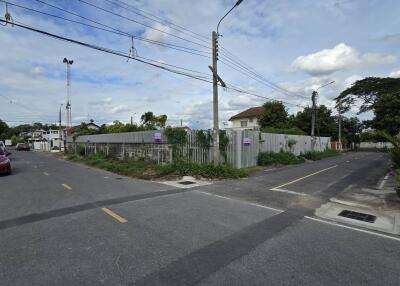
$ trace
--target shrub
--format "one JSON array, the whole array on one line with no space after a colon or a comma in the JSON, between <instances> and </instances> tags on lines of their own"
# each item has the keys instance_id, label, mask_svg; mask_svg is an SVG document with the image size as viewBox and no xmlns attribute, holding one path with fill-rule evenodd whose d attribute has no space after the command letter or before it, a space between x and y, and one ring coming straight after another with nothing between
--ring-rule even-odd
<instances>
[{"instance_id":1,"label":"shrub","mask_svg":"<svg viewBox=\"0 0 400 286\"><path fill-rule=\"evenodd\" d=\"M326 151L308 151L300 155L309 160L320 160L329 157L335 156L339 154L336 150L328 149L324 150Z\"/></svg>"},{"instance_id":2,"label":"shrub","mask_svg":"<svg viewBox=\"0 0 400 286\"><path fill-rule=\"evenodd\" d=\"M258 156L258 165L264 166L274 164L296 164L304 162L304 158L300 156L297 156L290 152L280 151L279 153L269 152L260 152Z\"/></svg>"},{"instance_id":3,"label":"shrub","mask_svg":"<svg viewBox=\"0 0 400 286\"><path fill-rule=\"evenodd\" d=\"M181 159L173 162L173 163L158 167L157 174L163 176L173 174L181 176L189 175L198 177L209 178L239 178L244 177L248 175L248 171L243 169L236 169L226 164L215 166L211 163L207 164L200 164Z\"/></svg>"}]
</instances>

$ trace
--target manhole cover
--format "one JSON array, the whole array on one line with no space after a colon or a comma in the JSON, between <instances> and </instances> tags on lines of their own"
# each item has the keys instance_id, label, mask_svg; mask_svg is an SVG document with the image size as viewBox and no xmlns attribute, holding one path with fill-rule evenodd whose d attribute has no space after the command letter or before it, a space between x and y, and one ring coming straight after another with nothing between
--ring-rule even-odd
<instances>
[{"instance_id":1,"label":"manhole cover","mask_svg":"<svg viewBox=\"0 0 400 286\"><path fill-rule=\"evenodd\" d=\"M342 210L344 211L340 212L338 216L340 216L365 222L374 223L376 219L376 216L375 216L368 214L351 211L347 210Z\"/></svg>"},{"instance_id":2,"label":"manhole cover","mask_svg":"<svg viewBox=\"0 0 400 286\"><path fill-rule=\"evenodd\" d=\"M189 181L182 181L177 183L180 183L178 184L186 185L195 184L195 182Z\"/></svg>"}]
</instances>

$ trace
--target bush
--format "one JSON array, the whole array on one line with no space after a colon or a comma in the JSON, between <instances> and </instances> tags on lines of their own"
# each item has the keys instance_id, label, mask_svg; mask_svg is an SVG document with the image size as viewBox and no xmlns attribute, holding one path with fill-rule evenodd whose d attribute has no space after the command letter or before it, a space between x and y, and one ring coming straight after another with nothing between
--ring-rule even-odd
<instances>
[{"instance_id":1,"label":"bush","mask_svg":"<svg viewBox=\"0 0 400 286\"><path fill-rule=\"evenodd\" d=\"M296 164L304 162L304 158L300 156L297 156L290 152L280 151L279 153L269 152L260 152L258 156L258 165L264 166L274 164Z\"/></svg>"},{"instance_id":2,"label":"bush","mask_svg":"<svg viewBox=\"0 0 400 286\"><path fill-rule=\"evenodd\" d=\"M309 151L302 154L300 155L303 157L309 160L320 160L329 157L335 156L339 154L336 150L328 149L324 150L326 151Z\"/></svg>"},{"instance_id":3,"label":"bush","mask_svg":"<svg viewBox=\"0 0 400 286\"><path fill-rule=\"evenodd\" d=\"M392 136L385 132L381 132L379 131L376 133L383 137L393 145L393 146L389 151L391 158L396 167L400 167L400 134L396 136Z\"/></svg>"},{"instance_id":4,"label":"bush","mask_svg":"<svg viewBox=\"0 0 400 286\"><path fill-rule=\"evenodd\" d=\"M236 169L226 164L217 166L210 164L203 165L201 164L191 162L181 159L165 165L158 165L152 161L138 160L138 161L126 159L127 160L122 160L108 157L99 154L85 157L73 154L65 156L69 160L85 163L87 165L95 167L119 174L142 179L151 179L160 178L173 175L174 176L180 176L189 175L197 177L210 178L241 178L249 175L249 171L245 169Z\"/></svg>"},{"instance_id":5,"label":"bush","mask_svg":"<svg viewBox=\"0 0 400 286\"><path fill-rule=\"evenodd\" d=\"M226 164L215 166L211 163L207 164L201 164L190 162L186 160L180 159L182 160L177 160L172 163L162 166L158 166L157 174L161 176L169 175L173 174L181 176L189 175L197 177L210 178L239 178L243 177L248 176L249 172L243 169L236 169Z\"/></svg>"}]
</instances>

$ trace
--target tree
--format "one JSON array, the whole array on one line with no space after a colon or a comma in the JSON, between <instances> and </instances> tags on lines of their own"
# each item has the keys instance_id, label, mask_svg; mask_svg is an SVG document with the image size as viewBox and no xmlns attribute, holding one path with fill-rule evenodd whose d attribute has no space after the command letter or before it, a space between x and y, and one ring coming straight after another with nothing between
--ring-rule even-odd
<instances>
[{"instance_id":1,"label":"tree","mask_svg":"<svg viewBox=\"0 0 400 286\"><path fill-rule=\"evenodd\" d=\"M0 140L4 140L9 130L9 127L6 122L5 122L1 120L0 121Z\"/></svg>"},{"instance_id":2,"label":"tree","mask_svg":"<svg viewBox=\"0 0 400 286\"><path fill-rule=\"evenodd\" d=\"M364 126L357 117L353 117L349 118L345 117L342 117L342 138L347 140L345 141L349 142L353 142L356 143L360 142L360 135L364 127Z\"/></svg>"},{"instance_id":3,"label":"tree","mask_svg":"<svg viewBox=\"0 0 400 286\"><path fill-rule=\"evenodd\" d=\"M142 124L143 125L151 129L155 129L155 127L164 128L165 128L166 123L167 119L167 115L163 115L155 116L153 112L149 111L150 112L146 112L141 116L141 120Z\"/></svg>"},{"instance_id":4,"label":"tree","mask_svg":"<svg viewBox=\"0 0 400 286\"><path fill-rule=\"evenodd\" d=\"M284 128L288 127L288 114L285 107L282 102L276 101L272 101L270 102L266 102L263 106L265 110L264 111L258 118L258 121L261 128L273 127L274 128Z\"/></svg>"},{"instance_id":5,"label":"tree","mask_svg":"<svg viewBox=\"0 0 400 286\"><path fill-rule=\"evenodd\" d=\"M337 138L338 130L337 125L335 119L332 115L330 110L324 105L319 105L316 110L316 132L315 132L317 136L332 137L335 139ZM293 125L299 128L305 132L310 135L311 131L311 127L312 109L311 107L305 107L303 111L299 111L296 115L290 118Z\"/></svg>"},{"instance_id":6,"label":"tree","mask_svg":"<svg viewBox=\"0 0 400 286\"><path fill-rule=\"evenodd\" d=\"M361 105L358 114L370 111L373 111L375 116L372 122L372 127L381 130L387 131L389 134L394 135L398 133L400 129L400 78L385 78L370 77L357 81L349 88L343 91L336 99L337 105L342 104L342 111L347 111L354 105L361 102Z\"/></svg>"}]
</instances>

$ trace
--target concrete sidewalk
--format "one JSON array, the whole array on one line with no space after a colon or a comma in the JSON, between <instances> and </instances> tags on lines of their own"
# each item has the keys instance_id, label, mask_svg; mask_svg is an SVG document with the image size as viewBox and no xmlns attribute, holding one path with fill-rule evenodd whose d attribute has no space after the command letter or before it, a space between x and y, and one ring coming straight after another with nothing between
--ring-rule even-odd
<instances>
[{"instance_id":1,"label":"concrete sidewalk","mask_svg":"<svg viewBox=\"0 0 400 286\"><path fill-rule=\"evenodd\" d=\"M368 188L351 185L335 197L331 198L329 202L321 206L315 213L319 217L343 223L350 224L383 232L400 235L400 199L397 195L395 190L397 178L388 174L378 182L375 188ZM338 215L344 211L350 211L376 217L370 218L374 222L345 217Z\"/></svg>"}]
</instances>

